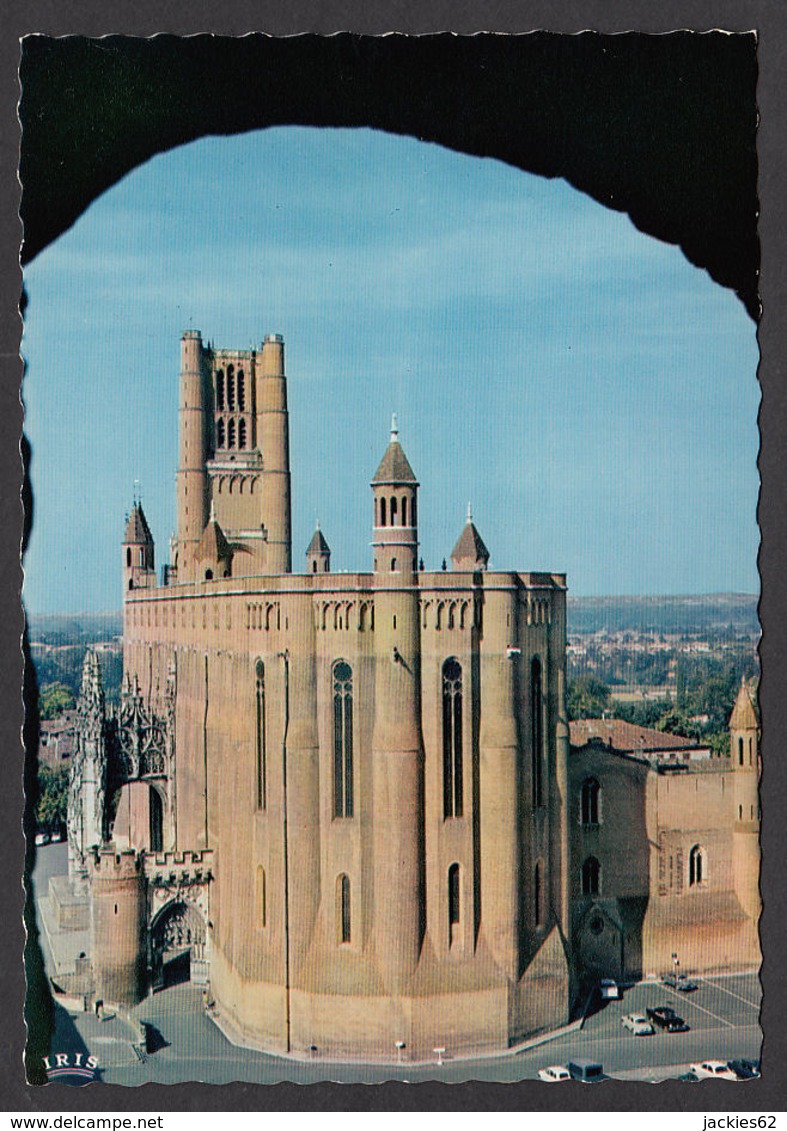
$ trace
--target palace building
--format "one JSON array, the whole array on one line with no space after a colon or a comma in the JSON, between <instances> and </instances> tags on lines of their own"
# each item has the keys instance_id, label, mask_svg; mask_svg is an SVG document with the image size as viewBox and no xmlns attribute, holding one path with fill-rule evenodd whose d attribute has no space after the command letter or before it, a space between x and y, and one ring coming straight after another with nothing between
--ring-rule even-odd
<instances>
[{"instance_id":1,"label":"palace building","mask_svg":"<svg viewBox=\"0 0 787 1131\"><path fill-rule=\"evenodd\" d=\"M692 804L669 793L700 782L708 823L728 822L720 792L753 806L757 782L748 765L666 779L647 762L617 758L609 746L571 748L565 704L566 582L563 574L489 570L489 552L469 515L450 556L451 568L429 573L419 559L418 484L394 425L366 498L373 551L365 572L332 574L329 544L319 527L293 572L287 396L282 338L270 334L257 351L218 350L188 330L181 343L177 533L159 580L151 533L139 501L127 520L122 556L124 599L124 687L119 705L105 704L96 654L86 655L71 778L69 837L70 885L90 899L92 996L131 1005L166 981L168 968L187 954L191 979L202 984L214 1018L237 1041L274 1051L387 1061L503 1049L537 1031L564 1024L583 977L614 960L616 973L643 973L643 943L617 937L642 931L647 909L632 913L629 895L657 904L667 880L654 853L675 842L669 821L683 821ZM716 854L712 834L703 835L702 883L730 916L748 919L746 962L756 960L756 826L753 808L729 852ZM614 868L620 845L636 855L632 892ZM742 932L710 963L740 967ZM644 958L669 966L661 941ZM585 798L592 777L597 800Z\"/></svg>"}]
</instances>

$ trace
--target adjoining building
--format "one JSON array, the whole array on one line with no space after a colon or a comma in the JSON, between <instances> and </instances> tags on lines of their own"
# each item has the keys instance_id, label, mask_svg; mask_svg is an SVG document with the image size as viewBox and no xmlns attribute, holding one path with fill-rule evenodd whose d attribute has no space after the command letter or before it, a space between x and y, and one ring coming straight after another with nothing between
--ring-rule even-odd
<instances>
[{"instance_id":1,"label":"adjoining building","mask_svg":"<svg viewBox=\"0 0 787 1131\"><path fill-rule=\"evenodd\" d=\"M709 749L683 738L608 718L571 722L571 939L575 966L586 979L605 976L631 982L676 967L698 973L759 967L759 730L754 685L742 684L730 721L730 756L714 757Z\"/></svg>"},{"instance_id":2,"label":"adjoining building","mask_svg":"<svg viewBox=\"0 0 787 1131\"><path fill-rule=\"evenodd\" d=\"M241 1040L275 1050L385 1060L505 1048L528 1034L567 1021L571 999L569 733L565 710L565 576L489 570L489 552L469 515L451 555L451 570L426 571L419 560L418 485L395 426L370 487L371 564L367 572L333 574L326 535L318 529L306 552L303 573L292 573L288 415L282 338L271 334L257 351L217 350L191 330L181 340L178 531L159 585L152 536L139 502L128 517L123 548L125 690L114 713L105 708L97 657L86 658L71 794L70 855L72 882L90 894L95 995L131 1004L166 978L168 964L186 949L220 1023Z\"/></svg>"}]
</instances>

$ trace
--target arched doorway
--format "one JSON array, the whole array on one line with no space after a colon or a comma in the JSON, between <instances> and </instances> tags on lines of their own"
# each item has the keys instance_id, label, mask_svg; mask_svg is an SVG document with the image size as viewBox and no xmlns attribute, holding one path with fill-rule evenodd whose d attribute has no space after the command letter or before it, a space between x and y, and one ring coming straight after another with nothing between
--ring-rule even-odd
<instances>
[{"instance_id":1,"label":"arched doorway","mask_svg":"<svg viewBox=\"0 0 787 1131\"><path fill-rule=\"evenodd\" d=\"M150 932L151 972L152 987L154 991L184 982L190 981L198 985L206 985L208 980L207 937L205 921L198 907L188 901L174 900L163 907L153 919Z\"/></svg>"}]
</instances>

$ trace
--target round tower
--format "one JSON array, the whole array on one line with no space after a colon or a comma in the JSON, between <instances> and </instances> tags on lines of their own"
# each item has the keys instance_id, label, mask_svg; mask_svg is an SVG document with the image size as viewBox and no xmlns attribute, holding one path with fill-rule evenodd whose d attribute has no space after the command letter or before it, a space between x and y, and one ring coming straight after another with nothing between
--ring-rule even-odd
<instances>
[{"instance_id":1,"label":"round tower","mask_svg":"<svg viewBox=\"0 0 787 1131\"><path fill-rule=\"evenodd\" d=\"M733 851L735 886L739 899L747 914L756 918L760 911L759 880L760 863L759 770L760 729L753 689L743 679L729 723L731 767L734 775L733 802Z\"/></svg>"},{"instance_id":2,"label":"round tower","mask_svg":"<svg viewBox=\"0 0 787 1131\"><path fill-rule=\"evenodd\" d=\"M115 852L111 847L94 851L89 868L91 896L91 939L96 999L115 1004L134 1005L144 997L147 988L146 907L145 879L140 855L133 851Z\"/></svg>"},{"instance_id":3,"label":"round tower","mask_svg":"<svg viewBox=\"0 0 787 1131\"><path fill-rule=\"evenodd\" d=\"M284 364L284 343L281 334L270 334L265 339L257 356L256 369L257 432L263 460L261 516L267 533L264 570L266 574L290 573L292 568L290 476L287 397Z\"/></svg>"},{"instance_id":4,"label":"round tower","mask_svg":"<svg viewBox=\"0 0 787 1131\"><path fill-rule=\"evenodd\" d=\"M180 434L179 461L177 475L177 512L178 516L179 572L181 579L190 579L194 561L194 554L208 520L209 488L206 464L208 453L207 435L208 403L205 359L200 332L195 330L189 330L184 333L181 342L179 429Z\"/></svg>"},{"instance_id":5,"label":"round tower","mask_svg":"<svg viewBox=\"0 0 787 1131\"><path fill-rule=\"evenodd\" d=\"M374 596L375 710L373 736L374 947L382 975L393 994L403 991L419 960L425 920L423 743L420 718L420 639L417 558L417 481L399 442L395 416L388 447L371 485L374 493Z\"/></svg>"}]
</instances>

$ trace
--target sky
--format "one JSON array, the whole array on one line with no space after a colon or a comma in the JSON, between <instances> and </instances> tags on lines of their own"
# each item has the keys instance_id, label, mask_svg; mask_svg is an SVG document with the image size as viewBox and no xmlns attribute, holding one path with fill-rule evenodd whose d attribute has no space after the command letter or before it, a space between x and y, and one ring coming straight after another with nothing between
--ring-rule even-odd
<instances>
[{"instance_id":1,"label":"sky","mask_svg":"<svg viewBox=\"0 0 787 1131\"><path fill-rule=\"evenodd\" d=\"M294 570L304 571L306 548L318 519L332 549L332 571L371 570L372 477L387 445L392 411L397 413L401 443L419 480L419 536L426 569L439 569L462 530L468 505L491 554L490 568L566 572L572 595L759 592L757 331L737 297L687 261L680 250L639 233L626 215L611 211L564 183L418 141L374 131L287 127L195 142L152 158L103 195L24 271L29 303L23 337L25 430L32 447L33 528L25 562L24 602L31 613L113 610L121 605L121 541L136 482L156 544L157 566L167 561L175 520L179 338L194 327L217 347L249 349L270 333L284 334L290 417Z\"/></svg>"}]
</instances>

